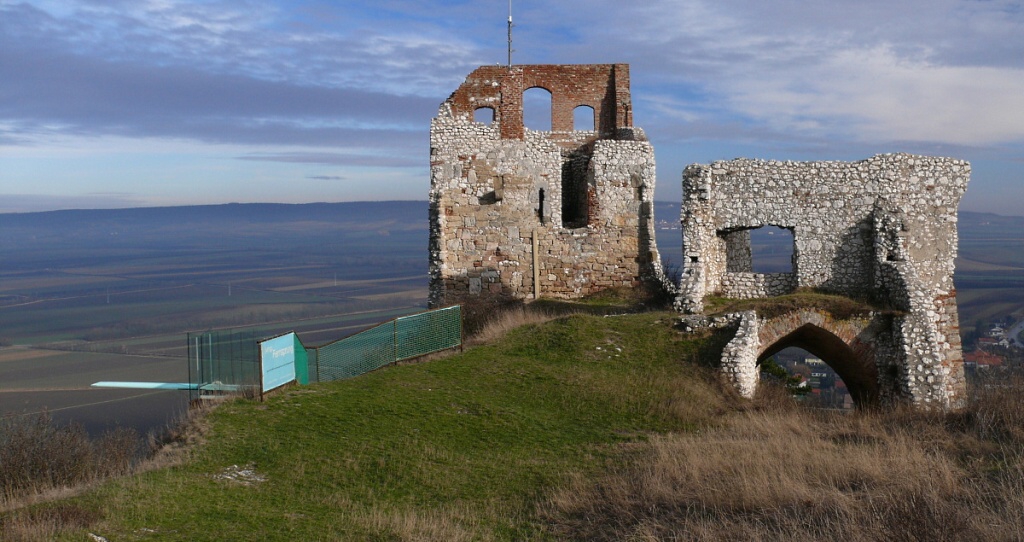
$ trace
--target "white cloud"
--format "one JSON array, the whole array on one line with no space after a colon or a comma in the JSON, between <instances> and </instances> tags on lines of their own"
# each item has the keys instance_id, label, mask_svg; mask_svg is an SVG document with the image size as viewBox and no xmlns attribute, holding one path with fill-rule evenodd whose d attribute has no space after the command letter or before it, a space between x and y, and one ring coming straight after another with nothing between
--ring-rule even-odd
<instances>
[{"instance_id":1,"label":"white cloud","mask_svg":"<svg viewBox=\"0 0 1024 542\"><path fill-rule=\"evenodd\" d=\"M646 92L676 99L649 98L656 113L683 121L714 118L723 123L740 121L753 127L762 126L800 138L825 137L861 142L901 141L957 145L1024 142L1024 15L1018 2L949 0L892 2L816 2L812 7L803 2L695 1L684 2L654 1L638 6L609 6L606 17L625 22L611 31L613 39L598 39L608 28L591 28L589 38L606 56L625 51L634 59L634 94L637 80L646 81Z\"/></svg>"},{"instance_id":2,"label":"white cloud","mask_svg":"<svg viewBox=\"0 0 1024 542\"><path fill-rule=\"evenodd\" d=\"M898 56L891 47L885 45L867 49L831 51L814 64L759 73L756 78L734 80L721 90L736 110L767 123L780 130L808 131L847 137L857 140L934 142L961 145L978 145L1024 140L1024 69L975 66L945 66Z\"/></svg>"},{"instance_id":3,"label":"white cloud","mask_svg":"<svg viewBox=\"0 0 1024 542\"><path fill-rule=\"evenodd\" d=\"M378 2L269 2L262 0L37 0L0 2L0 152L21 165L23 183L61 177L57 168L43 165L46 156L67 157L67 181L83 185L119 177L106 191L124 191L134 176L165 180L168 163L189 163L195 168L175 177L244 184L255 174L303 178L320 173L312 164L327 164L354 182L321 183L346 187L336 197L346 200L390 187L415 190L427 177L414 173L424 158L428 123L438 104L478 65L504 61L506 4L460 0L382 0ZM811 3L794 0L560 0L556 2L516 2L515 61L535 63L629 62L637 121L659 146L659 163L681 167L690 161L781 153L801 159L834 158L836 153L884 150L957 154L969 150L989 158L1019 157L1024 132L1024 11L1017 0L823 0ZM12 165L0 169L4 191L13 193ZM1019 169L988 174L1019 178ZM148 188L147 202L160 197L158 188ZM130 157L116 152L123 142ZM209 163L224 171L207 173ZM145 172L142 163L158 164Z\"/></svg>"}]
</instances>

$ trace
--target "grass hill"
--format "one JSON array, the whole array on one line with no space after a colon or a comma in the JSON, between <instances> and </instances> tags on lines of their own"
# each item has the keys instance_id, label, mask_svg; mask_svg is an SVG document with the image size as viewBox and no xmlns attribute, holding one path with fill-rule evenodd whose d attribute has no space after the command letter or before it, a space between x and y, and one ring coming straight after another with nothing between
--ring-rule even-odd
<instances>
[{"instance_id":1,"label":"grass hill","mask_svg":"<svg viewBox=\"0 0 1024 542\"><path fill-rule=\"evenodd\" d=\"M12 511L0 516L4 540L35 539L83 540L90 532L110 540L754 540L773 539L916 540L1019 539L1024 532L1024 412L1017 388L983 388L969 412L948 415L903 411L846 415L798 408L771 388L754 402L742 401L723 386L705 361L720 347L715 336L693 337L677 332L673 313L654 312L614 316L576 315L521 327L456 356L387 368L352 380L290 389L262 403L238 400L222 405L202 420L201 442L188 448L182 464L107 482L78 496Z\"/></svg>"}]
</instances>

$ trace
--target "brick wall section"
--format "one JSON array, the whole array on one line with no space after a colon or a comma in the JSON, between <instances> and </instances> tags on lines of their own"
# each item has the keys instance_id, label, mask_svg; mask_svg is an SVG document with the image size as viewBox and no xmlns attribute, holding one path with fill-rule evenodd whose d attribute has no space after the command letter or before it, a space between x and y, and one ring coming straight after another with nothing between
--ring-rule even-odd
<instances>
[{"instance_id":1,"label":"brick wall section","mask_svg":"<svg viewBox=\"0 0 1024 542\"><path fill-rule=\"evenodd\" d=\"M631 287L663 276L654 239L652 204L655 185L654 151L641 130L632 127L628 65L589 65L487 66L476 69L440 108L430 127L431 156L430 303L435 306L462 296L501 294L532 300L537 285L542 297L575 298L612 287ZM534 131L522 127L522 91L539 86L552 92L552 131ZM573 110L582 104L594 108L598 131L573 131ZM483 106L497 111L493 124L474 123L473 112ZM563 220L563 189L566 213L572 215Z\"/></svg>"},{"instance_id":2,"label":"brick wall section","mask_svg":"<svg viewBox=\"0 0 1024 542\"><path fill-rule=\"evenodd\" d=\"M523 91L535 87L543 88L552 93L552 132L573 132L573 112L576 107L583 105L593 108L599 137L612 138L619 129L631 127L633 123L629 86L629 69L627 64L602 64L597 65L531 65L507 67L503 66L483 66L473 71L445 103L450 105L450 114L456 119L472 121L474 111L481 107L489 107L495 110L502 139L524 139L525 130L523 122Z\"/></svg>"}]
</instances>

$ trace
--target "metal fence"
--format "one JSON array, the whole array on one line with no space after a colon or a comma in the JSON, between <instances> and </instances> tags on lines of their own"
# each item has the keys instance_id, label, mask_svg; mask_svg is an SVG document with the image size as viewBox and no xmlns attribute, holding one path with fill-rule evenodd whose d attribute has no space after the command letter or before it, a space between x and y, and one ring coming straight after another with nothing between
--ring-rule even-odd
<instances>
[{"instance_id":1,"label":"metal fence","mask_svg":"<svg viewBox=\"0 0 1024 542\"><path fill-rule=\"evenodd\" d=\"M394 319L343 339L321 346L303 348L300 343L295 346L305 350L309 382L322 382L354 377L395 362L463 345L461 306L453 306ZM197 389L190 391L190 400L220 393L251 390L258 395L261 383L260 342L268 338L255 329L237 329L188 334L189 380Z\"/></svg>"},{"instance_id":2,"label":"metal fence","mask_svg":"<svg viewBox=\"0 0 1024 542\"><path fill-rule=\"evenodd\" d=\"M188 334L189 384L197 384L196 389L190 390L190 400L221 393L243 391L247 388L257 389L260 385L259 342L263 337L251 329L235 329Z\"/></svg>"},{"instance_id":3,"label":"metal fence","mask_svg":"<svg viewBox=\"0 0 1024 542\"><path fill-rule=\"evenodd\" d=\"M462 346L462 328L461 305L397 318L346 338L316 348L307 348L310 381L329 381L357 376L395 362L455 347Z\"/></svg>"}]
</instances>

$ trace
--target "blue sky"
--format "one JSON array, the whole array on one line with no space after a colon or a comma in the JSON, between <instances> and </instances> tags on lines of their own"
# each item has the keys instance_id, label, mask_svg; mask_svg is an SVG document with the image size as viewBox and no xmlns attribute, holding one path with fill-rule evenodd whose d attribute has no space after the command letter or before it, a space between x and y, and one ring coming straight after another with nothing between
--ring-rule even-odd
<instances>
[{"instance_id":1,"label":"blue sky","mask_svg":"<svg viewBox=\"0 0 1024 542\"><path fill-rule=\"evenodd\" d=\"M426 199L428 188L428 126L440 103L479 65L505 62L507 0L378 0L367 2L208 0L0 1L0 212L242 202L291 202ZM960 209L1024 215L1024 11L1020 2L999 0L845 0L829 1L717 0L624 2L620 0L514 0L516 63L630 63L635 124L644 128L655 147L659 175L656 200L679 200L681 171L687 164L739 157L803 160L857 160L885 151L951 156L971 161L974 175Z\"/></svg>"}]
</instances>

